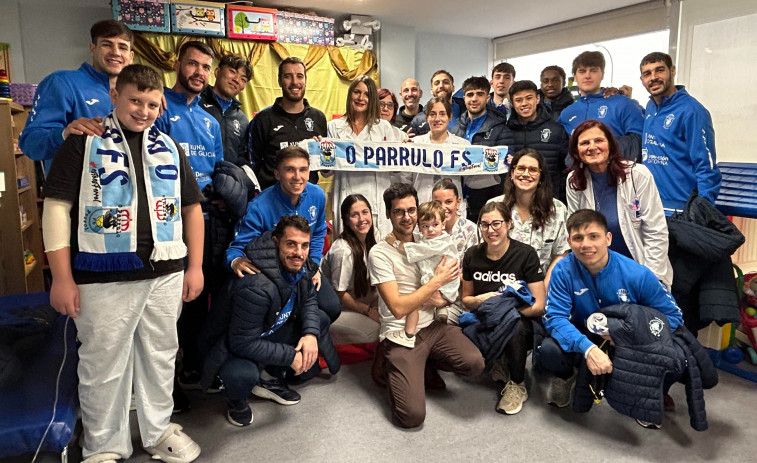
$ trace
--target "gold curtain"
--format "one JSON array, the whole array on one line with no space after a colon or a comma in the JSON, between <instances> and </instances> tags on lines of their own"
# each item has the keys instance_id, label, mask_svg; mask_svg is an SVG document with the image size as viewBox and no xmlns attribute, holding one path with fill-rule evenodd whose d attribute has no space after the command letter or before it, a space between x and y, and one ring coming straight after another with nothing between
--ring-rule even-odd
<instances>
[{"instance_id":1,"label":"gold curtain","mask_svg":"<svg viewBox=\"0 0 757 463\"><path fill-rule=\"evenodd\" d=\"M344 112L347 90L351 81L359 75L368 75L378 83L378 69L376 57L373 52L336 47L262 42L204 37L195 37L146 33L136 33L134 45L135 57L134 62L149 65L162 73L166 86L173 86L176 78L173 67L181 45L188 40L199 40L208 44L219 57L231 53L246 57L253 64L253 77L242 94L238 96L249 119L258 111L272 104L281 93L277 80L278 65L282 59L291 56L301 57L305 63L308 73L306 97L311 105L323 111L328 120ZM211 85L216 78L211 75Z\"/></svg>"}]
</instances>

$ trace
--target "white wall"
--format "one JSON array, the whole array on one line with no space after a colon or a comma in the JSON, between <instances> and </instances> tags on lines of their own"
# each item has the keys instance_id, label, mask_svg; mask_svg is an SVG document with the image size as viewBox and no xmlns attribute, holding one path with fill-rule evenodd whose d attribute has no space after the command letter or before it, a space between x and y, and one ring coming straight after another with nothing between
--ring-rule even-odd
<instances>
[{"instance_id":1,"label":"white wall","mask_svg":"<svg viewBox=\"0 0 757 463\"><path fill-rule=\"evenodd\" d=\"M112 11L108 0L3 0L2 11L0 18L0 42L6 42L11 44L13 76L15 82L37 83L50 73L56 70L78 68L82 62L91 60L88 45L90 41L89 30L94 22L112 17Z\"/></svg>"},{"instance_id":2,"label":"white wall","mask_svg":"<svg viewBox=\"0 0 757 463\"><path fill-rule=\"evenodd\" d=\"M465 79L474 75L489 75L489 69L491 42L487 39L416 31L413 27L400 26L382 21L379 54L379 61L381 85L397 93L403 80L409 77L413 77L418 80L424 93L423 97L424 101L431 97L430 86L430 79L435 70L446 69L454 76L456 89L460 87Z\"/></svg>"}]
</instances>

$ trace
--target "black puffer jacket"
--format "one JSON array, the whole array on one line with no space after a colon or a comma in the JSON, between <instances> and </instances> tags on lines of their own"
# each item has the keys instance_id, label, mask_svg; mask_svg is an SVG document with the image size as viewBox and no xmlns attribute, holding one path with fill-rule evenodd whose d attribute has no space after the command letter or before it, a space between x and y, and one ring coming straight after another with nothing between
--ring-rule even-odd
<instances>
[{"instance_id":1,"label":"black puffer jacket","mask_svg":"<svg viewBox=\"0 0 757 463\"><path fill-rule=\"evenodd\" d=\"M496 110L491 110L487 107L486 117L482 125L479 129L473 136L471 142L473 145L496 146L507 145L511 153L514 142L513 134L507 124L506 117L500 112ZM450 131L453 134L465 138L467 127L470 121L467 110L461 114L456 123Z\"/></svg>"},{"instance_id":2,"label":"black puffer jacket","mask_svg":"<svg viewBox=\"0 0 757 463\"><path fill-rule=\"evenodd\" d=\"M703 389L713 388L717 383L717 372L706 352L687 329L683 326L671 334L668 320L662 313L653 308L630 304L622 304L602 308L601 312L607 316L609 332L614 344L613 369L609 377L603 379L590 374L584 361L576 386L576 392L573 407L575 411L584 412L589 410L592 402L586 391L589 383L604 385L604 396L612 407L620 413L640 420L661 424L664 413L664 385L679 380L686 385L687 399L692 428L699 431L707 430Z\"/></svg>"},{"instance_id":3,"label":"black puffer jacket","mask_svg":"<svg viewBox=\"0 0 757 463\"><path fill-rule=\"evenodd\" d=\"M684 319L688 327L696 329L713 321L720 324L739 321L738 302L735 279L733 275L731 256L745 241L744 235L718 210L707 200L693 193L682 212L667 218L670 239L669 256L674 272L672 292L684 313ZM697 327L695 322L700 322Z\"/></svg>"},{"instance_id":4,"label":"black puffer jacket","mask_svg":"<svg viewBox=\"0 0 757 463\"><path fill-rule=\"evenodd\" d=\"M253 241L246 248L246 255L262 273L232 279L212 308L200 339L200 350L205 358L201 383L202 387L208 387L230 353L263 365L289 366L295 358L294 345L272 342L260 336L271 327L289 299L294 289L282 276L280 263L276 247L270 230ZM309 258L306 264L306 272L297 283L297 292L292 313L286 323L295 323L301 327L300 335L313 334L318 340L319 354L323 356L331 372L336 373L340 367L340 362L328 331L330 320L318 307L316 292L311 280L319 267Z\"/></svg>"},{"instance_id":5,"label":"black puffer jacket","mask_svg":"<svg viewBox=\"0 0 757 463\"><path fill-rule=\"evenodd\" d=\"M548 110L542 105L537 105L537 118L525 124L519 122L516 113L507 121L514 140L511 152L516 153L522 149L531 148L543 155L547 163L550 178L553 188L553 196L566 204L566 179L567 175L562 173L565 168L565 161L568 151L568 136L563 126L552 119Z\"/></svg>"},{"instance_id":6,"label":"black puffer jacket","mask_svg":"<svg viewBox=\"0 0 757 463\"><path fill-rule=\"evenodd\" d=\"M552 101L550 105L546 104L544 95L541 90L538 91L542 104L550 113L551 118L553 121L557 121L563 109L575 102L573 96L567 87L563 87L561 93Z\"/></svg>"},{"instance_id":7,"label":"black puffer jacket","mask_svg":"<svg viewBox=\"0 0 757 463\"><path fill-rule=\"evenodd\" d=\"M213 88L214 87L207 85L201 94L200 106L218 121L221 129L223 148L223 156L224 160L238 165L250 163L250 157L248 152L247 131L249 122L246 115L241 109L241 104L238 100L234 99L230 107L224 112L214 95Z\"/></svg>"}]
</instances>

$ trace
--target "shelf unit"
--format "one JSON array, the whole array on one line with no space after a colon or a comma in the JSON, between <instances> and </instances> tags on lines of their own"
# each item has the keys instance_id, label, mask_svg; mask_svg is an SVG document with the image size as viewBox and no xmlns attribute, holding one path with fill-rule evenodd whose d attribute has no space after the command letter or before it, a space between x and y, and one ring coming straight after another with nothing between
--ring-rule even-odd
<instances>
[{"instance_id":1,"label":"shelf unit","mask_svg":"<svg viewBox=\"0 0 757 463\"><path fill-rule=\"evenodd\" d=\"M18 138L24 126L29 110L11 101L0 100L0 171L4 173L6 190L0 198L0 295L32 293L44 291L42 236L38 210L39 206L36 176L34 161L23 155L18 146ZM29 265L25 265L24 256L27 249L34 255L35 261ZM18 179L26 176L29 186L18 188ZM26 221L22 223L19 206L23 206L26 216Z\"/></svg>"}]
</instances>

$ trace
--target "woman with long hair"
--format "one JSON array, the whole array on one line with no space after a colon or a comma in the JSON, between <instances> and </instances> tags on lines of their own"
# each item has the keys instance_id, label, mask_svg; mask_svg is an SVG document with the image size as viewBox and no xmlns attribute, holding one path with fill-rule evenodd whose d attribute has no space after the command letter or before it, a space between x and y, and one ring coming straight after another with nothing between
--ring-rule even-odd
<instances>
[{"instance_id":1,"label":"woman with long hair","mask_svg":"<svg viewBox=\"0 0 757 463\"><path fill-rule=\"evenodd\" d=\"M515 324L513 334L504 347L504 356L496 361L490 373L493 379L503 381L505 385L496 408L498 412L509 414L518 413L528 396L524 381L527 355L533 344L533 324L531 319L543 316L546 293L543 281L544 277L536 251L530 246L508 237L508 231L511 224L510 210L505 208L503 202L489 202L483 206L479 214L478 224L483 242L470 248L465 255L462 267L462 301L466 309L475 312L484 301L497 296L508 286L512 286L519 280L525 281L534 299L533 305L516 308L521 316Z\"/></svg>"},{"instance_id":2,"label":"woman with long hair","mask_svg":"<svg viewBox=\"0 0 757 463\"><path fill-rule=\"evenodd\" d=\"M612 239L610 249L626 256L647 267L669 288L672 284L673 270L668 258L668 230L660 195L650 171L644 166L624 158L610 129L602 122L588 119L576 127L570 139L569 150L573 162L568 175L566 195L569 214L579 209L591 209L602 213L607 220Z\"/></svg>"},{"instance_id":3,"label":"woman with long hair","mask_svg":"<svg viewBox=\"0 0 757 463\"><path fill-rule=\"evenodd\" d=\"M353 81L348 90L345 113L342 117L328 122L327 133L329 138L362 141L403 141L402 133L387 121L380 118L380 109L377 87L373 80L366 76L359 76ZM382 194L393 183L410 183L409 176L395 172L374 171L370 172L346 171L333 171L332 205L334 216L334 230L337 235L342 231L342 219L339 206L351 194L362 194L373 207L373 223L382 236L391 232L391 223L388 221Z\"/></svg>"},{"instance_id":4,"label":"woman with long hair","mask_svg":"<svg viewBox=\"0 0 757 463\"><path fill-rule=\"evenodd\" d=\"M387 120L390 124L394 125L399 107L396 97L391 90L384 88L378 89L378 94L380 110L380 115L381 119Z\"/></svg>"},{"instance_id":5,"label":"woman with long hair","mask_svg":"<svg viewBox=\"0 0 757 463\"><path fill-rule=\"evenodd\" d=\"M332 284L342 305L342 315L332 324L331 331L339 344L374 341L378 339L379 322L378 305L378 297L375 287L371 286L367 266L367 257L370 250L376 243L375 229L373 225L371 205L363 195L355 194L346 197L340 208L342 220L342 232L323 258L321 271Z\"/></svg>"},{"instance_id":6,"label":"woman with long hair","mask_svg":"<svg viewBox=\"0 0 757 463\"><path fill-rule=\"evenodd\" d=\"M519 151L513 156L510 169L505 178L503 195L492 199L488 202L502 202L512 216L512 226L508 233L509 237L529 245L535 249L539 257L542 270L545 274L545 287L548 286L553 266L570 251L565 223L567 219L567 208L562 202L553 197L553 190L545 158L535 150L527 148Z\"/></svg>"}]
</instances>

